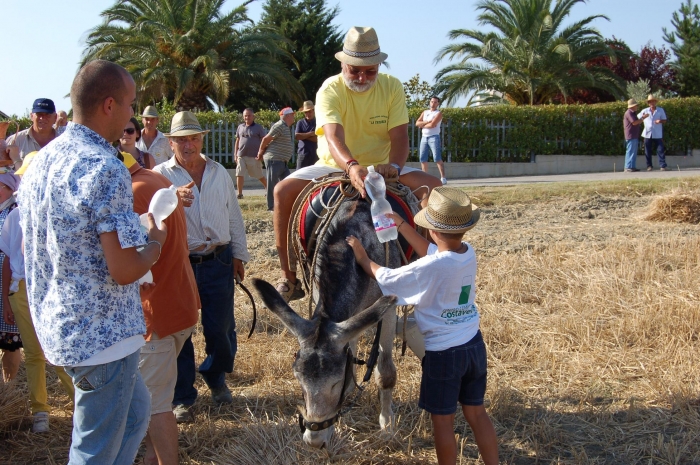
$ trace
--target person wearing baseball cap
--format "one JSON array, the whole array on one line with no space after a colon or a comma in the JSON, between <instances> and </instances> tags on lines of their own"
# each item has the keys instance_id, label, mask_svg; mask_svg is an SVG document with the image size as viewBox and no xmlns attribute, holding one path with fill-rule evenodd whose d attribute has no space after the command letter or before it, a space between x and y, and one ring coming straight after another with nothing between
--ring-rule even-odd
<instances>
[{"instance_id":1,"label":"person wearing baseball cap","mask_svg":"<svg viewBox=\"0 0 700 465\"><path fill-rule=\"evenodd\" d=\"M150 153L154 160L156 165L163 163L172 158L173 153L168 140L163 133L157 129L159 122L159 115L155 106L147 106L144 110L141 116L143 127L140 138L136 143L136 148L144 152Z\"/></svg>"},{"instance_id":2,"label":"person wearing baseball cap","mask_svg":"<svg viewBox=\"0 0 700 465\"><path fill-rule=\"evenodd\" d=\"M295 113L293 109L288 106L279 111L280 120L272 125L268 134L263 137L261 143L257 158L263 157L266 168L266 175L267 187L266 185L268 211L273 211L275 207L274 202L274 190L276 185L291 174L287 164L293 155L294 149L294 136L292 126L295 120Z\"/></svg>"},{"instance_id":3,"label":"person wearing baseball cap","mask_svg":"<svg viewBox=\"0 0 700 465\"><path fill-rule=\"evenodd\" d=\"M194 384L198 370L210 390L213 402L217 404L233 403L232 395L226 384L226 374L233 371L237 347L234 311L234 279L244 280L245 276L245 263L250 260L243 219L232 178L221 164L202 154L203 138L209 131L202 128L195 114L187 110L175 114L172 119L170 132L165 134L175 155L169 160L156 166L153 170L165 176L173 185L178 186L185 209L189 258L201 300L201 314L206 356L196 370L195 353L191 337L186 339L178 356L177 379L172 400L174 416L178 422L192 422L194 418L190 408L195 402L198 394Z\"/></svg>"},{"instance_id":4,"label":"person wearing baseball cap","mask_svg":"<svg viewBox=\"0 0 700 465\"><path fill-rule=\"evenodd\" d=\"M56 108L54 103L51 99L45 98L39 98L34 101L31 112L32 126L13 135L7 138L7 150L10 157L15 163L15 168L19 168L25 155L31 152L40 150L50 142L55 139L58 135L53 126L57 119Z\"/></svg>"},{"instance_id":5,"label":"person wearing baseball cap","mask_svg":"<svg viewBox=\"0 0 700 465\"><path fill-rule=\"evenodd\" d=\"M381 49L377 33L373 27L350 27L341 50L334 55L341 65L341 72L327 79L317 91L315 106L318 163L299 169L279 183L274 193L275 212L273 218L276 244L280 260L281 278L275 287L286 301L298 299L304 296L301 284L289 262L287 239L290 215L296 198L311 180L332 173L346 173L355 189L365 198L364 178L368 172L367 167L373 165L376 171L386 178L399 178L401 183L411 188L424 203L431 189L442 185L441 180L420 170L404 167L409 154L408 125L409 120L403 85L398 78L378 72L388 55Z\"/></svg>"}]
</instances>

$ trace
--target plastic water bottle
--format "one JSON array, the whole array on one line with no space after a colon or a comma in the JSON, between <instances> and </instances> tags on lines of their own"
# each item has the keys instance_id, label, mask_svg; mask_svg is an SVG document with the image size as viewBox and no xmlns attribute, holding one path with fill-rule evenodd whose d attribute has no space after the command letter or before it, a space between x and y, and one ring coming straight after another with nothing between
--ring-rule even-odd
<instances>
[{"instance_id":1,"label":"plastic water bottle","mask_svg":"<svg viewBox=\"0 0 700 465\"><path fill-rule=\"evenodd\" d=\"M162 229L162 222L174 211L177 206L178 202L177 188L173 185L168 188L163 188L158 190L153 196L149 204L148 212L153 214L156 225ZM139 284L152 283L153 279L150 269L143 277L139 279ZM140 223L146 231L148 227L148 213L140 215Z\"/></svg>"},{"instance_id":2,"label":"plastic water bottle","mask_svg":"<svg viewBox=\"0 0 700 465\"><path fill-rule=\"evenodd\" d=\"M371 209L371 213L375 230L378 238L381 243L387 242L398 238L398 234L395 222L386 215L392 213L392 209L390 204L385 198L386 188L383 176L375 171L373 166L368 166L369 172L365 179L365 188L367 192L372 200Z\"/></svg>"}]
</instances>

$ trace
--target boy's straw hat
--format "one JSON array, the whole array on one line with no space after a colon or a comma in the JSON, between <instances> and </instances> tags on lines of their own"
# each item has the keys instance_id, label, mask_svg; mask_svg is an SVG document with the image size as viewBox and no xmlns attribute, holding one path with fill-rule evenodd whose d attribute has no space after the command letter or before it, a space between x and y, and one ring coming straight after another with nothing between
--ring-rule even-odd
<instances>
[{"instance_id":1,"label":"boy's straw hat","mask_svg":"<svg viewBox=\"0 0 700 465\"><path fill-rule=\"evenodd\" d=\"M634 99L629 99L627 103L627 108L630 109L630 108L637 107L638 105L637 101Z\"/></svg>"},{"instance_id":2,"label":"boy's straw hat","mask_svg":"<svg viewBox=\"0 0 700 465\"><path fill-rule=\"evenodd\" d=\"M437 232L450 233L462 233L467 231L474 227L480 218L480 212L479 208L472 204L468 195L462 191L458 189L446 187L438 187L433 190L430 195L428 201L428 206L420 211L414 218L415 223L423 227Z\"/></svg>"}]
</instances>

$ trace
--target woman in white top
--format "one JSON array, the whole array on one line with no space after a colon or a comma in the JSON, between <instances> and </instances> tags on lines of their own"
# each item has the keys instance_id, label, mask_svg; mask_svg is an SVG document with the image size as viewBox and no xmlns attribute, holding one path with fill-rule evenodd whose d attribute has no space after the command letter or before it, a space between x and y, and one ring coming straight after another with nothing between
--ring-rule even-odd
<instances>
[{"instance_id":1,"label":"woman in white top","mask_svg":"<svg viewBox=\"0 0 700 465\"><path fill-rule=\"evenodd\" d=\"M419 153L422 171L428 172L429 149L433 154L433 158L438 167L442 184L444 185L448 182L445 175L444 164L441 157L441 143L440 132L442 117L442 113L438 109L440 102L439 97L433 96L430 100L430 109L423 112L416 122L416 127L422 128L422 136Z\"/></svg>"}]
</instances>

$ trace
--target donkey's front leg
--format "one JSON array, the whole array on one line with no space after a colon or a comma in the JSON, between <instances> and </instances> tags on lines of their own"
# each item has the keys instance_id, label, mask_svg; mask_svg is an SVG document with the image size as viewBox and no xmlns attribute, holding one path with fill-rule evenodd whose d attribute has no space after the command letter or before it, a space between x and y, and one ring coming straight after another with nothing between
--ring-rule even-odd
<instances>
[{"instance_id":1,"label":"donkey's front leg","mask_svg":"<svg viewBox=\"0 0 700 465\"><path fill-rule=\"evenodd\" d=\"M382 327L379 348L379 356L377 366L375 369L375 381L379 389L380 402L381 410L379 418L379 422L382 430L393 433L395 425L395 420L392 408L392 395L396 382L396 368L392 356L393 343L395 335L396 325L396 316L395 311L387 311L382 320Z\"/></svg>"}]
</instances>

